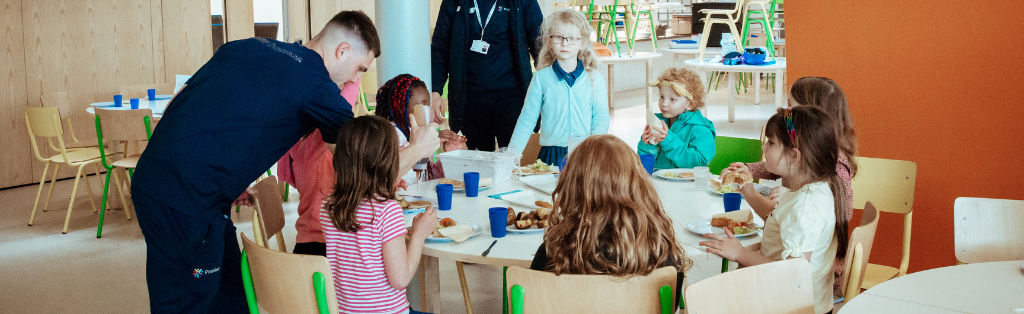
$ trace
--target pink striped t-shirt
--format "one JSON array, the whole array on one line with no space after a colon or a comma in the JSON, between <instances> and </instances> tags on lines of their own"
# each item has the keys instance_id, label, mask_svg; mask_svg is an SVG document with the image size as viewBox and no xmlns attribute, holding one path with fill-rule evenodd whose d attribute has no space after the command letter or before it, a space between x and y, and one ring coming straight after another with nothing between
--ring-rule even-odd
<instances>
[{"instance_id":1,"label":"pink striped t-shirt","mask_svg":"<svg viewBox=\"0 0 1024 314\"><path fill-rule=\"evenodd\" d=\"M357 232L341 232L336 228L325 210L320 210L320 221L326 241L327 257L330 262L339 309L339 313L401 313L409 309L409 305L405 289L398 290L391 287L387 279L383 262L382 247L385 242L401 237L407 233L401 208L395 200L389 200L382 202L370 202L365 200L356 213L361 227Z\"/></svg>"}]
</instances>

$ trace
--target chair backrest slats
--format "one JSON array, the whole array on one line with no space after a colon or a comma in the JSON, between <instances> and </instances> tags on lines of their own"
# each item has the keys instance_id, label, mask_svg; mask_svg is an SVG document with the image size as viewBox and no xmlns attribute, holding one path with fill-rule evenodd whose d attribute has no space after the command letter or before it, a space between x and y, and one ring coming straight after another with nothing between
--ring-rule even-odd
<instances>
[{"instance_id":1,"label":"chair backrest slats","mask_svg":"<svg viewBox=\"0 0 1024 314\"><path fill-rule=\"evenodd\" d=\"M955 255L958 262L967 263L1024 260L1024 232L1021 232L1021 226L1024 221L1024 201L1018 200L993 199L961 197L956 199L954 205Z\"/></svg>"},{"instance_id":2,"label":"chair backrest slats","mask_svg":"<svg viewBox=\"0 0 1024 314\"><path fill-rule=\"evenodd\" d=\"M507 273L507 286L521 285L524 289L524 313L660 313L660 306L659 288L668 285L675 291L677 270L672 267L664 267L657 269L647 276L636 276L626 279L620 277L596 275L564 275L557 276L553 273L513 267L509 267Z\"/></svg>"},{"instance_id":3,"label":"chair backrest slats","mask_svg":"<svg viewBox=\"0 0 1024 314\"><path fill-rule=\"evenodd\" d=\"M282 201L280 194L278 181L275 176L269 176L259 182L254 186L256 202L255 210L258 211L259 223L262 229L262 234L264 243L268 243L269 238L281 231L285 225Z\"/></svg>"},{"instance_id":4,"label":"chair backrest slats","mask_svg":"<svg viewBox=\"0 0 1024 314\"><path fill-rule=\"evenodd\" d=\"M54 107L26 107L26 118L31 126L30 131L32 135L37 136L50 138L55 137L61 137L63 134L63 129L60 120L60 114L58 108Z\"/></svg>"},{"instance_id":5,"label":"chair backrest slats","mask_svg":"<svg viewBox=\"0 0 1024 314\"><path fill-rule=\"evenodd\" d=\"M100 121L100 127L104 140L121 141L147 141L148 137L144 117L150 117L152 120L152 111L149 109L127 110L113 110L97 108L94 110Z\"/></svg>"},{"instance_id":6,"label":"chair backrest slats","mask_svg":"<svg viewBox=\"0 0 1024 314\"><path fill-rule=\"evenodd\" d=\"M916 163L908 161L882 159L863 157L855 157L858 165L858 171L852 181L853 197L853 208L864 208L866 202L871 201L879 211L904 214L912 212L914 192L916 181Z\"/></svg>"},{"instance_id":7,"label":"chair backrest slats","mask_svg":"<svg viewBox=\"0 0 1024 314\"><path fill-rule=\"evenodd\" d=\"M879 216L875 207L871 202L867 202L862 217L860 225L851 232L847 253L845 257L845 261L846 269L843 274L843 278L841 281L841 293L845 293L848 284L850 280L857 280L856 287L860 287L863 281L863 276L870 254L874 238L877 228L878 218ZM859 278L850 278L851 270L853 263L854 253L853 249L857 244L861 244L863 250L862 261L864 261L860 266Z\"/></svg>"},{"instance_id":8,"label":"chair backrest slats","mask_svg":"<svg viewBox=\"0 0 1024 314\"><path fill-rule=\"evenodd\" d=\"M761 313L802 313L813 314L815 311L809 266L807 259L796 258L729 271L689 285L685 290L685 302L688 313L712 314L719 313L746 313L753 309Z\"/></svg>"},{"instance_id":9,"label":"chair backrest slats","mask_svg":"<svg viewBox=\"0 0 1024 314\"><path fill-rule=\"evenodd\" d=\"M257 245L243 233L241 236L250 269L253 287L259 306L270 313L318 313L315 290L312 283L314 274L319 271L327 278L325 286L329 312L333 314L338 313L337 304L330 265L327 258L320 256L293 254L274 251Z\"/></svg>"}]
</instances>

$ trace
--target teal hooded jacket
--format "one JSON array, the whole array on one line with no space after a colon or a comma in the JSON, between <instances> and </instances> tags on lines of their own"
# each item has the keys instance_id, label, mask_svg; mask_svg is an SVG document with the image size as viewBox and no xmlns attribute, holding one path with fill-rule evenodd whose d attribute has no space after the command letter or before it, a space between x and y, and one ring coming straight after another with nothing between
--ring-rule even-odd
<instances>
[{"instance_id":1,"label":"teal hooded jacket","mask_svg":"<svg viewBox=\"0 0 1024 314\"><path fill-rule=\"evenodd\" d=\"M641 141L638 145L638 154L650 154L656 156L654 169L690 168L701 166L707 166L714 157L716 152L715 138L716 132L713 123L701 115L700 111L688 111L677 116L676 121L672 124L660 114L655 115L669 126L669 131L664 140L656 145L652 145Z\"/></svg>"}]
</instances>

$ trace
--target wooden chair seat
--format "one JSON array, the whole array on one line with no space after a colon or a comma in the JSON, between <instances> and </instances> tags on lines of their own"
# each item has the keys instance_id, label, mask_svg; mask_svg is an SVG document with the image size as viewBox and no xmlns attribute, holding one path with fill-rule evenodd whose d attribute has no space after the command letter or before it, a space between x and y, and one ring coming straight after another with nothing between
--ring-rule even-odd
<instances>
[{"instance_id":1,"label":"wooden chair seat","mask_svg":"<svg viewBox=\"0 0 1024 314\"><path fill-rule=\"evenodd\" d=\"M140 157L141 156L137 154L126 158L123 158L117 161L113 162L113 166L117 167L128 168L136 168Z\"/></svg>"},{"instance_id":2,"label":"wooden chair seat","mask_svg":"<svg viewBox=\"0 0 1024 314\"><path fill-rule=\"evenodd\" d=\"M884 265L874 264L869 263L865 269L864 279L861 288L864 289L870 289L876 285L896 277L899 273L899 269L897 268Z\"/></svg>"},{"instance_id":3,"label":"wooden chair seat","mask_svg":"<svg viewBox=\"0 0 1024 314\"><path fill-rule=\"evenodd\" d=\"M98 148L92 147L94 148L85 148L74 150L68 150L66 155L68 160L65 159L63 154L57 154L52 156L48 158L49 161L59 163L71 162L72 163L79 163L101 158L100 152ZM113 154L108 154L109 156Z\"/></svg>"}]
</instances>

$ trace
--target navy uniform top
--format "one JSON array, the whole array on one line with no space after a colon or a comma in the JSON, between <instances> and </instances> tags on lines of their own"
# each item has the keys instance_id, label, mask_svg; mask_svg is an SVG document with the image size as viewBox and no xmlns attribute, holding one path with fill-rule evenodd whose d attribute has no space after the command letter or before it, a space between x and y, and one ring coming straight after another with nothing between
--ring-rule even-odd
<instances>
[{"instance_id":1,"label":"navy uniform top","mask_svg":"<svg viewBox=\"0 0 1024 314\"><path fill-rule=\"evenodd\" d=\"M317 127L327 143L335 143L340 126L353 117L350 104L341 96L337 84L332 81L320 55L304 46L262 38L253 38L230 42L218 49L211 59L196 72L168 106L138 164L133 179L133 193L142 193L184 214L212 222L221 221L232 203L249 185L265 172L306 133Z\"/></svg>"},{"instance_id":2,"label":"navy uniform top","mask_svg":"<svg viewBox=\"0 0 1024 314\"><path fill-rule=\"evenodd\" d=\"M575 70L572 72L566 72L556 61L550 66L553 68L557 78L561 81L565 81L568 85L568 86L572 87L576 81L582 74L586 70L581 60L576 59L578 60Z\"/></svg>"},{"instance_id":3,"label":"navy uniform top","mask_svg":"<svg viewBox=\"0 0 1024 314\"><path fill-rule=\"evenodd\" d=\"M505 1L489 0L477 0L479 6L480 22L487 23L486 30L477 21L477 13L468 13L472 7L472 1L468 2L470 6L461 8L469 14L470 26L468 33L470 40L480 40L482 31L484 41L490 45L486 55L471 51L467 53L468 59L467 65L468 77L477 79L467 80L468 88L473 91L493 91L509 89L518 87L514 70L510 31L511 27L510 14L511 9ZM493 5L495 8L489 23L486 21Z\"/></svg>"}]
</instances>

